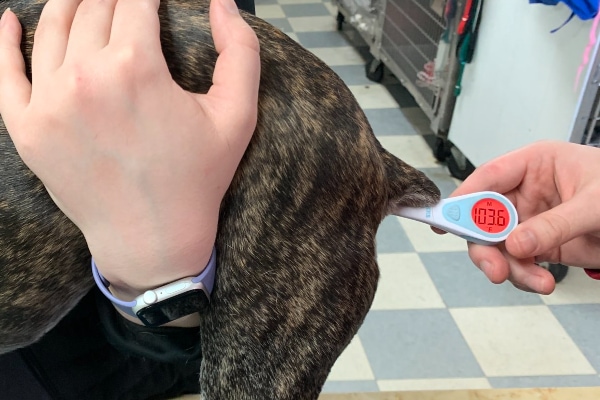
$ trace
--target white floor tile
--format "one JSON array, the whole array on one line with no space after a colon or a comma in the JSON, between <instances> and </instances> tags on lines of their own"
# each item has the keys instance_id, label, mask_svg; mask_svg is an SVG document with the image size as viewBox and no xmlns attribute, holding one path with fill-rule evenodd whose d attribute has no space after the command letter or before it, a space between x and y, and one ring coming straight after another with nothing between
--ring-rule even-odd
<instances>
[{"instance_id":1,"label":"white floor tile","mask_svg":"<svg viewBox=\"0 0 600 400\"><path fill-rule=\"evenodd\" d=\"M283 10L280 5L256 5L256 15L262 19L275 18L285 18L285 14Z\"/></svg>"},{"instance_id":2,"label":"white floor tile","mask_svg":"<svg viewBox=\"0 0 600 400\"><path fill-rule=\"evenodd\" d=\"M439 165L430 148L425 141L420 135L404 135L402 136L380 136L378 139L384 148L394 155L415 168L437 168Z\"/></svg>"},{"instance_id":3,"label":"white floor tile","mask_svg":"<svg viewBox=\"0 0 600 400\"><path fill-rule=\"evenodd\" d=\"M456 378L454 379L428 379L406 380L381 380L377 381L378 386L381 391L414 391L437 390L450 390L473 389L488 389L492 387L486 378Z\"/></svg>"},{"instance_id":4,"label":"white floor tile","mask_svg":"<svg viewBox=\"0 0 600 400\"><path fill-rule=\"evenodd\" d=\"M350 89L363 109L378 108L399 108L398 104L384 86L376 84L371 85L353 85L349 86Z\"/></svg>"},{"instance_id":5,"label":"white floor tile","mask_svg":"<svg viewBox=\"0 0 600 400\"><path fill-rule=\"evenodd\" d=\"M360 54L354 47L348 46L338 47L309 48L309 50L323 61L330 66L359 65L366 64L363 58Z\"/></svg>"},{"instance_id":6,"label":"white floor tile","mask_svg":"<svg viewBox=\"0 0 600 400\"><path fill-rule=\"evenodd\" d=\"M595 374L596 372L551 312L546 306L518 306L512 307L475 308L451 309L450 311L458 326L487 377L553 375L574 375Z\"/></svg>"},{"instance_id":7,"label":"white floor tile","mask_svg":"<svg viewBox=\"0 0 600 400\"><path fill-rule=\"evenodd\" d=\"M356 334L355 336L333 366L327 380L334 381L368 380L373 380L374 376L365 352L359 337Z\"/></svg>"},{"instance_id":8,"label":"white floor tile","mask_svg":"<svg viewBox=\"0 0 600 400\"><path fill-rule=\"evenodd\" d=\"M381 274L376 294L371 309L378 310L419 309L430 308L444 308L445 305L426 269L416 253L397 253L395 254L380 254L377 258Z\"/></svg>"},{"instance_id":9,"label":"white floor tile","mask_svg":"<svg viewBox=\"0 0 600 400\"><path fill-rule=\"evenodd\" d=\"M570 268L564 280L557 285L555 291L550 295L542 296L542 300L548 305L600 303L600 286L599 282L588 277L582 269L578 268Z\"/></svg>"},{"instance_id":10,"label":"white floor tile","mask_svg":"<svg viewBox=\"0 0 600 400\"><path fill-rule=\"evenodd\" d=\"M318 32L337 31L337 24L335 19L330 16L316 16L312 17L291 17L287 19L295 32Z\"/></svg>"},{"instance_id":11,"label":"white floor tile","mask_svg":"<svg viewBox=\"0 0 600 400\"><path fill-rule=\"evenodd\" d=\"M452 234L448 234L440 235L433 232L429 225L405 218L398 218L406 234L409 238L415 250L420 253L437 252L462 251L468 250L467 243L464 239Z\"/></svg>"}]
</instances>

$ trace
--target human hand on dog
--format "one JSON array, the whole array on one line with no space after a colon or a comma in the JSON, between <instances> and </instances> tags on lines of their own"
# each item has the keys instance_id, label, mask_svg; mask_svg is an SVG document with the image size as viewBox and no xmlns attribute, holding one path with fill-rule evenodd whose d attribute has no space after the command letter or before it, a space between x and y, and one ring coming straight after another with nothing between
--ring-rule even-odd
<instances>
[{"instance_id":1,"label":"human hand on dog","mask_svg":"<svg viewBox=\"0 0 600 400\"><path fill-rule=\"evenodd\" d=\"M0 22L0 113L22 159L44 184L57 205L82 231L101 272L124 300L131 299L143 291L188 276L198 275L210 258L216 235L219 206L255 128L260 67L258 40L250 27L244 22L232 0L212 0L210 18L214 41L219 55L210 91L205 96L186 92L173 81L162 53L159 35L158 0L50 0L44 8L35 37L32 66L33 85L26 77L20 47L21 29L15 14L7 10Z\"/></svg>"},{"instance_id":2,"label":"human hand on dog","mask_svg":"<svg viewBox=\"0 0 600 400\"><path fill-rule=\"evenodd\" d=\"M548 295L555 289L555 281L550 272L534 263L544 261L588 268L600 268L600 181L597 172L600 168L600 149L571 143L546 141L533 144L507 154L478 167L451 196L456 196L486 190L492 190L506 195L514 204L518 212L520 223L501 246L486 246L469 243L469 256L492 282L499 283L509 280L519 289Z\"/></svg>"}]
</instances>

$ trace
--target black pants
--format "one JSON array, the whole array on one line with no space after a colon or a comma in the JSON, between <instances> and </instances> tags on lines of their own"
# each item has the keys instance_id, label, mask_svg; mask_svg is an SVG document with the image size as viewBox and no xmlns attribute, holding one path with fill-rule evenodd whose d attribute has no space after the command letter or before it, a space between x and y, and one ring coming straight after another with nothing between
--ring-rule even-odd
<instances>
[{"instance_id":1,"label":"black pants","mask_svg":"<svg viewBox=\"0 0 600 400\"><path fill-rule=\"evenodd\" d=\"M183 394L198 393L200 389L198 375L201 360L198 328L166 328L150 329L136 325L122 318L95 287L61 322L38 342L26 348L0 356L0 397L5 400L124 400L169 399Z\"/></svg>"}]
</instances>

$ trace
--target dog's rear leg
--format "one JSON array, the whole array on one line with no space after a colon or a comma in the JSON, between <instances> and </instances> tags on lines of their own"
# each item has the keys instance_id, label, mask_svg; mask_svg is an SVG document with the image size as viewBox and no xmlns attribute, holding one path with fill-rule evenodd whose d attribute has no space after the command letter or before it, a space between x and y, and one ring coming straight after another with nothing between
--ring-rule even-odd
<instances>
[{"instance_id":1,"label":"dog's rear leg","mask_svg":"<svg viewBox=\"0 0 600 400\"><path fill-rule=\"evenodd\" d=\"M284 264L277 264L257 279L245 270L234 270L243 286L226 285L227 262L220 263L219 287L209 314L202 323L201 332L203 359L200 376L203 399L316 399L319 394L333 364L356 333L370 307L378 278L372 237L369 251L349 249L350 253L357 251L362 255L351 263L341 247L334 251L322 249L335 257L329 265L318 265L322 272L298 275ZM309 268L320 261L312 257L302 255L293 257Z\"/></svg>"}]
</instances>

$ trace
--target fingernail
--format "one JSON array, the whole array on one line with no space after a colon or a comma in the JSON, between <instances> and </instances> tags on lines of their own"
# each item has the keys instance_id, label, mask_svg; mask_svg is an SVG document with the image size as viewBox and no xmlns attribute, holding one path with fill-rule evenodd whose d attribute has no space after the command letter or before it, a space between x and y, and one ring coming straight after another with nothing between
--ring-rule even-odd
<instances>
[{"instance_id":1,"label":"fingernail","mask_svg":"<svg viewBox=\"0 0 600 400\"><path fill-rule=\"evenodd\" d=\"M493 275L492 267L493 269L493 267L491 263L487 261L481 261L479 265L478 266L479 268L488 279L493 283L502 283L500 282L499 282L497 277Z\"/></svg>"},{"instance_id":2,"label":"fingernail","mask_svg":"<svg viewBox=\"0 0 600 400\"><path fill-rule=\"evenodd\" d=\"M239 14L239 11L236 4L233 0L220 0L222 5L231 13L234 14Z\"/></svg>"},{"instance_id":3,"label":"fingernail","mask_svg":"<svg viewBox=\"0 0 600 400\"><path fill-rule=\"evenodd\" d=\"M490 265L489 262L485 261L483 261L479 263L479 266L478 266L481 271L484 272L488 269Z\"/></svg>"},{"instance_id":4,"label":"fingernail","mask_svg":"<svg viewBox=\"0 0 600 400\"><path fill-rule=\"evenodd\" d=\"M6 21L7 12L10 11L10 8L7 8L3 13L1 18L0 19L0 29L5 25Z\"/></svg>"}]
</instances>

